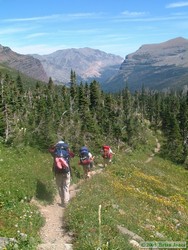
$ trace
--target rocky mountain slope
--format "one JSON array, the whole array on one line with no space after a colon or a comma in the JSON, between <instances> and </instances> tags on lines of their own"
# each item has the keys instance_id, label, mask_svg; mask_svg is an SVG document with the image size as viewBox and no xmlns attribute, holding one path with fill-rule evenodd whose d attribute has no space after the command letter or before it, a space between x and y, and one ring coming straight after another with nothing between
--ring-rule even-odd
<instances>
[{"instance_id":1,"label":"rocky mountain slope","mask_svg":"<svg viewBox=\"0 0 188 250\"><path fill-rule=\"evenodd\" d=\"M83 48L77 49L71 48L73 49L69 49L59 50L50 54L41 56L42 55L32 55L36 58L40 60L48 76L52 78L54 82L60 82L65 84L70 81L70 74L71 70L75 71L77 77L77 81L84 81L82 82L96 80L100 82L104 82L115 74L116 74L120 66L123 61L122 57L115 55L106 53L102 51L89 48Z\"/></svg>"},{"instance_id":2,"label":"rocky mountain slope","mask_svg":"<svg viewBox=\"0 0 188 250\"><path fill-rule=\"evenodd\" d=\"M95 79L100 83L103 90L110 92L116 92L122 89L127 85L131 91L139 90L143 87L154 90L166 91L170 89L181 89L188 90L188 39L180 37L162 43L154 44L147 44L140 47L137 51L126 56L124 61L120 56L109 54L99 50L89 48L69 49L60 50L47 55L22 55L12 51L11 48L0 46L0 62L25 74L35 79L47 82L50 76L56 84L68 84L70 80L70 74L71 70L75 71L78 83L83 82L90 82Z\"/></svg>"},{"instance_id":3,"label":"rocky mountain slope","mask_svg":"<svg viewBox=\"0 0 188 250\"><path fill-rule=\"evenodd\" d=\"M162 43L156 44L150 44L141 46L137 51L131 54L127 55L124 61L121 65L120 69L117 74L107 81L102 87L106 90L116 91L121 89L128 85L129 89L133 91L139 89L140 89L144 84L145 88L162 90L164 91L173 88L187 89L188 83L188 40L180 37Z\"/></svg>"},{"instance_id":4,"label":"rocky mountain slope","mask_svg":"<svg viewBox=\"0 0 188 250\"><path fill-rule=\"evenodd\" d=\"M40 80L45 82L48 81L48 77L40 61L40 60L37 59L29 55L23 55L12 51L9 47L5 47L1 45L0 46L0 63L5 65L6 66L17 70L20 72L24 73L24 74L33 78L37 80Z\"/></svg>"}]
</instances>

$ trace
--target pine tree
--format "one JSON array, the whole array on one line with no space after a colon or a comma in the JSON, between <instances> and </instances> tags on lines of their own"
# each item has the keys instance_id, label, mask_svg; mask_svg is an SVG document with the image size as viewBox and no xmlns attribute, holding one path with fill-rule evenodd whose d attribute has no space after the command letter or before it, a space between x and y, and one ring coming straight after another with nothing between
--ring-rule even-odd
<instances>
[{"instance_id":1,"label":"pine tree","mask_svg":"<svg viewBox=\"0 0 188 250\"><path fill-rule=\"evenodd\" d=\"M95 80L90 84L90 108L93 113L95 113L99 111L100 111L101 103L100 98L101 100L101 91L99 86L99 82L98 84Z\"/></svg>"},{"instance_id":2,"label":"pine tree","mask_svg":"<svg viewBox=\"0 0 188 250\"><path fill-rule=\"evenodd\" d=\"M142 88L141 93L139 97L139 103L141 116L141 120L143 121L145 117L146 113L146 94L147 96L146 91L144 85L142 85Z\"/></svg>"},{"instance_id":3,"label":"pine tree","mask_svg":"<svg viewBox=\"0 0 188 250\"><path fill-rule=\"evenodd\" d=\"M182 136L184 152L184 159L186 159L188 155L188 104L186 100L186 97L182 97L182 99L180 103L180 109L178 117L180 129L181 136Z\"/></svg>"},{"instance_id":4,"label":"pine tree","mask_svg":"<svg viewBox=\"0 0 188 250\"><path fill-rule=\"evenodd\" d=\"M162 94L160 95L159 93L155 93L154 96L154 108L153 117L153 121L152 125L154 126L154 129L156 129L160 128L161 120L160 114L161 112L161 106L162 98Z\"/></svg>"},{"instance_id":5,"label":"pine tree","mask_svg":"<svg viewBox=\"0 0 188 250\"><path fill-rule=\"evenodd\" d=\"M19 93L22 94L24 93L23 83L21 77L19 73L16 80L16 85Z\"/></svg>"},{"instance_id":6,"label":"pine tree","mask_svg":"<svg viewBox=\"0 0 188 250\"><path fill-rule=\"evenodd\" d=\"M1 73L0 74L0 137L4 138L5 136L6 124L5 117L4 113L5 115L5 100L4 85L4 79Z\"/></svg>"},{"instance_id":7,"label":"pine tree","mask_svg":"<svg viewBox=\"0 0 188 250\"><path fill-rule=\"evenodd\" d=\"M183 154L183 147L182 138L180 134L180 131L178 121L174 114L172 113L170 113L168 117L169 117L168 126L168 133L166 137L166 142L163 146L162 148L163 154L164 156L169 158L171 160L178 163L182 163L184 159Z\"/></svg>"},{"instance_id":8,"label":"pine tree","mask_svg":"<svg viewBox=\"0 0 188 250\"><path fill-rule=\"evenodd\" d=\"M76 86L77 84L76 79L76 75L75 70L74 72L71 68L70 79L70 95L72 99L74 99L76 94Z\"/></svg>"},{"instance_id":9,"label":"pine tree","mask_svg":"<svg viewBox=\"0 0 188 250\"><path fill-rule=\"evenodd\" d=\"M3 83L3 110L5 125L5 142L7 142L11 143L11 139L13 135L13 131L14 127L13 125L14 121L13 112L13 108L12 110L13 105L11 91L12 93L11 88L12 83L11 79L8 74L6 74Z\"/></svg>"}]
</instances>

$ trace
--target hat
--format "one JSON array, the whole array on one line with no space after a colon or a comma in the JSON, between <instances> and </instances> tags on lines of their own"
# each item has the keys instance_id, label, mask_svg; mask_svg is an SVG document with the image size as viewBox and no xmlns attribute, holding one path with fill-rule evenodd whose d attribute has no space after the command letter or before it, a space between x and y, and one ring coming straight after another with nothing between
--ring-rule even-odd
<instances>
[{"instance_id":1,"label":"hat","mask_svg":"<svg viewBox=\"0 0 188 250\"><path fill-rule=\"evenodd\" d=\"M63 144L64 142L65 141L61 140L56 143L58 144Z\"/></svg>"}]
</instances>

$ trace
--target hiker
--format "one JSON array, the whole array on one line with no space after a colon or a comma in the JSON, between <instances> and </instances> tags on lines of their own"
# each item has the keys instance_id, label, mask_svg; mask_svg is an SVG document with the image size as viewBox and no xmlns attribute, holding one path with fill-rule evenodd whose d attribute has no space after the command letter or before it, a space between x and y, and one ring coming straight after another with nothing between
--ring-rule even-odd
<instances>
[{"instance_id":1,"label":"hiker","mask_svg":"<svg viewBox=\"0 0 188 250\"><path fill-rule=\"evenodd\" d=\"M112 162L112 158L115 153L113 152L110 146L106 145L105 145L103 146L102 147L101 152L103 159L103 167L105 167L111 163Z\"/></svg>"},{"instance_id":2,"label":"hiker","mask_svg":"<svg viewBox=\"0 0 188 250\"><path fill-rule=\"evenodd\" d=\"M84 176L85 179L90 178L90 174L92 167L93 169L94 163L94 158L95 158L88 149L87 146L82 146L84 147L81 147L79 151L79 155L80 159L79 164L83 166Z\"/></svg>"},{"instance_id":3,"label":"hiker","mask_svg":"<svg viewBox=\"0 0 188 250\"><path fill-rule=\"evenodd\" d=\"M51 147L50 147L49 151L52 155L54 160L53 163L53 170L57 187L61 200L61 204L64 208L67 205L70 199L69 189L70 183L71 175L70 158L74 158L74 153L69 150L69 146L64 141L60 141Z\"/></svg>"}]
</instances>

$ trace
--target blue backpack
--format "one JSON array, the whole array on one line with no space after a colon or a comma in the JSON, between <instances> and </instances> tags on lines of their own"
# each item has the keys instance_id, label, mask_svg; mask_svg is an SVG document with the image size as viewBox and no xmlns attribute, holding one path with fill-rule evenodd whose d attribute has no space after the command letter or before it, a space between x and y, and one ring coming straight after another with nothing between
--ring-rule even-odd
<instances>
[{"instance_id":1,"label":"blue backpack","mask_svg":"<svg viewBox=\"0 0 188 250\"><path fill-rule=\"evenodd\" d=\"M59 143L57 144L56 144L54 153L56 157L62 157L66 159L67 158L69 158L68 145L69 144L63 143Z\"/></svg>"},{"instance_id":2,"label":"blue backpack","mask_svg":"<svg viewBox=\"0 0 188 250\"><path fill-rule=\"evenodd\" d=\"M86 165L90 164L91 161L89 157L89 151L87 147L83 146L80 150L79 152L80 162L81 165Z\"/></svg>"},{"instance_id":3,"label":"blue backpack","mask_svg":"<svg viewBox=\"0 0 188 250\"><path fill-rule=\"evenodd\" d=\"M64 143L59 143L57 144L56 144L54 152L54 159L57 158L63 158L66 162L68 166L67 168L66 164L64 167L62 164L62 169L59 169L55 163L54 165L54 169L55 173L68 173L70 171L69 164L70 157L68 149L68 144Z\"/></svg>"}]
</instances>

